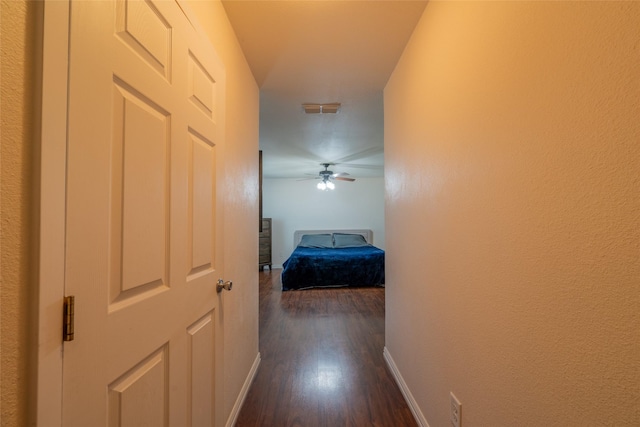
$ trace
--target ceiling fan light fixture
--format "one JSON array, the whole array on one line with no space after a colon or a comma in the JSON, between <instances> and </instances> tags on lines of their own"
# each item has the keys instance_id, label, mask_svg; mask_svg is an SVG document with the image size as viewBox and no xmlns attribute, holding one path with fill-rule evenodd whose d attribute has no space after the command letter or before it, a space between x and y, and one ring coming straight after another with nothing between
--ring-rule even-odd
<instances>
[{"instance_id":1,"label":"ceiling fan light fixture","mask_svg":"<svg viewBox=\"0 0 640 427\"><path fill-rule=\"evenodd\" d=\"M355 178L346 178L341 175L350 175L347 173L338 173L334 174L333 171L327 170L333 163L320 163L325 169L320 171L317 178L321 180L317 185L318 190L335 190L335 185L333 180L355 181Z\"/></svg>"}]
</instances>

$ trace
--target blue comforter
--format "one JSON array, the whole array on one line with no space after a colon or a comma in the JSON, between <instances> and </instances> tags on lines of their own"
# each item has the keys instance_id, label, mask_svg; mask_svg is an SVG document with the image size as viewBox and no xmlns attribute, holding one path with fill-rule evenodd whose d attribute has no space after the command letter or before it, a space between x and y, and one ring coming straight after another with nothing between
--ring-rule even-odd
<instances>
[{"instance_id":1,"label":"blue comforter","mask_svg":"<svg viewBox=\"0 0 640 427\"><path fill-rule=\"evenodd\" d=\"M362 247L335 248L323 249L319 248L297 247L289 258L283 264L283 270L281 276L283 290L303 289L317 287L351 286L374 286L384 284L385 251L373 246L364 246Z\"/></svg>"}]
</instances>

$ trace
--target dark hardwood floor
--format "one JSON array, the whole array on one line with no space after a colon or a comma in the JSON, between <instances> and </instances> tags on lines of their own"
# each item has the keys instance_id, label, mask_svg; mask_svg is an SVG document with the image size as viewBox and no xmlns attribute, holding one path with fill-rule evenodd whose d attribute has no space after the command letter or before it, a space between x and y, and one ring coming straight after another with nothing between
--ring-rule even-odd
<instances>
[{"instance_id":1,"label":"dark hardwood floor","mask_svg":"<svg viewBox=\"0 0 640 427\"><path fill-rule=\"evenodd\" d=\"M384 288L332 288L281 292L280 270L260 272L260 340L261 364L238 417L236 426L302 426L306 427L325 426L374 426L397 427L417 425L383 358L384 338Z\"/></svg>"}]
</instances>

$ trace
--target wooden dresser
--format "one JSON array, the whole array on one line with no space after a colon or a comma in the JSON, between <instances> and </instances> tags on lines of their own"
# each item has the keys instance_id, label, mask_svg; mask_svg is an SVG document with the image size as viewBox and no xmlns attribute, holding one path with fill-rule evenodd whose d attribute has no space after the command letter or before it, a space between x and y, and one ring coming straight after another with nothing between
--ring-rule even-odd
<instances>
[{"instance_id":1,"label":"wooden dresser","mask_svg":"<svg viewBox=\"0 0 640 427\"><path fill-rule=\"evenodd\" d=\"M262 230L259 234L259 267L262 272L265 265L269 267L270 271L272 268L272 218L262 218Z\"/></svg>"}]
</instances>

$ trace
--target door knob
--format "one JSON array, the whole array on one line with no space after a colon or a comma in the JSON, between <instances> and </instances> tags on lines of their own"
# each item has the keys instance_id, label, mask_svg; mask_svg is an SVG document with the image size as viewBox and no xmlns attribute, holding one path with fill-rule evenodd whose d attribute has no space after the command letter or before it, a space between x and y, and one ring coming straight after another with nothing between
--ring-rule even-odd
<instances>
[{"instance_id":1,"label":"door knob","mask_svg":"<svg viewBox=\"0 0 640 427\"><path fill-rule=\"evenodd\" d=\"M223 279L219 279L216 286L216 289L218 293L222 292L223 289L229 291L231 290L233 285L232 281L224 281Z\"/></svg>"}]
</instances>

